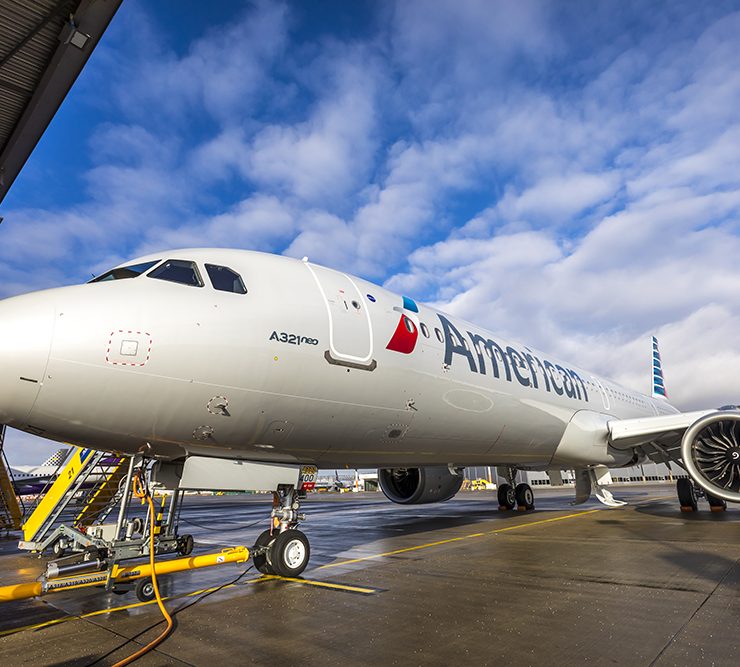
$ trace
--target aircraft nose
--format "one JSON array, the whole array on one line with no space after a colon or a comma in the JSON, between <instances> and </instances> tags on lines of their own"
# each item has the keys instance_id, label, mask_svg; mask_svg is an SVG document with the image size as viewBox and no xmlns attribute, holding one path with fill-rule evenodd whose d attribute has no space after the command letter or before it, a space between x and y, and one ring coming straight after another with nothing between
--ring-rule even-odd
<instances>
[{"instance_id":1,"label":"aircraft nose","mask_svg":"<svg viewBox=\"0 0 740 667\"><path fill-rule=\"evenodd\" d=\"M51 346L54 320L54 306L41 292L7 299L0 301L0 422L12 425L24 425L42 386Z\"/></svg>"}]
</instances>

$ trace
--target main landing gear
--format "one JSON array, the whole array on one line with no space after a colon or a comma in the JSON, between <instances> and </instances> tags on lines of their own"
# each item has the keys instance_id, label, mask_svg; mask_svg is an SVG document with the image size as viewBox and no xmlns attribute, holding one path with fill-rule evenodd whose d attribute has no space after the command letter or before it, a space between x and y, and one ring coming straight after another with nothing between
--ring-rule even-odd
<instances>
[{"instance_id":1,"label":"main landing gear","mask_svg":"<svg viewBox=\"0 0 740 667\"><path fill-rule=\"evenodd\" d=\"M515 507L520 511L530 511L535 509L534 493L530 485L523 483L515 484L517 469L509 468L505 473L508 483L499 484L497 495L498 495L499 509L503 511L513 510Z\"/></svg>"},{"instance_id":2,"label":"main landing gear","mask_svg":"<svg viewBox=\"0 0 740 667\"><path fill-rule=\"evenodd\" d=\"M712 512L721 512L726 511L727 505L725 501L706 492L695 484L690 478L681 478L677 480L677 493L682 512L694 512L698 510L698 500L702 497L706 498Z\"/></svg>"},{"instance_id":3,"label":"main landing gear","mask_svg":"<svg viewBox=\"0 0 740 667\"><path fill-rule=\"evenodd\" d=\"M310 547L306 535L295 527L306 517L299 513L300 505L299 494L293 486L280 486L274 494L271 527L259 535L252 550L253 562L258 571L264 574L288 577L297 577L305 570L310 557Z\"/></svg>"}]
</instances>

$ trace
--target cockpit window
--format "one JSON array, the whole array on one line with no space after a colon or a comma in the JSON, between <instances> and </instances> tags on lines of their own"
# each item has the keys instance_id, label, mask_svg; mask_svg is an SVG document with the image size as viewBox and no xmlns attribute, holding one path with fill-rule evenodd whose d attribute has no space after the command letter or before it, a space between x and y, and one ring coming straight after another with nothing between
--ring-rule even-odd
<instances>
[{"instance_id":1,"label":"cockpit window","mask_svg":"<svg viewBox=\"0 0 740 667\"><path fill-rule=\"evenodd\" d=\"M115 268L89 281L89 283L93 283L121 279L134 278L145 272L153 266L162 260L153 260L147 262L123 267Z\"/></svg>"},{"instance_id":2,"label":"cockpit window","mask_svg":"<svg viewBox=\"0 0 740 667\"><path fill-rule=\"evenodd\" d=\"M208 264L204 264L214 288L217 290L241 294L246 294L247 290L240 275L228 268L223 266Z\"/></svg>"},{"instance_id":3,"label":"cockpit window","mask_svg":"<svg viewBox=\"0 0 740 667\"><path fill-rule=\"evenodd\" d=\"M166 261L148 274L148 278L154 278L187 285L192 286L203 287L204 284L194 262L182 260L176 260L172 259Z\"/></svg>"}]
</instances>

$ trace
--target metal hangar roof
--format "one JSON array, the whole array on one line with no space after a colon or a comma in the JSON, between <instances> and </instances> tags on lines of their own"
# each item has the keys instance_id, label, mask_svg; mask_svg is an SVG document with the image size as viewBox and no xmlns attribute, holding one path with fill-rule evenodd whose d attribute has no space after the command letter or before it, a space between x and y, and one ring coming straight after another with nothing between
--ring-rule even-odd
<instances>
[{"instance_id":1,"label":"metal hangar roof","mask_svg":"<svg viewBox=\"0 0 740 667\"><path fill-rule=\"evenodd\" d=\"M123 0L0 0L0 203L2 201L76 79Z\"/></svg>"}]
</instances>

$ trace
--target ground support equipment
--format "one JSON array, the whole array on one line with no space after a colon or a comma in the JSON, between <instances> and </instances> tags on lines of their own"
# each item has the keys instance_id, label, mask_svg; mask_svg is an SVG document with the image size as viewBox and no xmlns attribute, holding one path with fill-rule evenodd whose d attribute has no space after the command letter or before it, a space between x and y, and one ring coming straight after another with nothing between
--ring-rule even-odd
<instances>
[{"instance_id":1,"label":"ground support equipment","mask_svg":"<svg viewBox=\"0 0 740 667\"><path fill-rule=\"evenodd\" d=\"M24 599L51 593L95 586L106 587L119 592L126 586L137 580L150 579L152 575L152 569L149 563L135 565L121 565L115 564L104 570L64 576L53 577L54 571L47 571L39 581L0 587L0 602ZM240 546L214 553L155 562L154 573L157 576L231 563L241 563L249 560L250 552L246 547ZM92 566L95 561L88 561Z\"/></svg>"}]
</instances>

